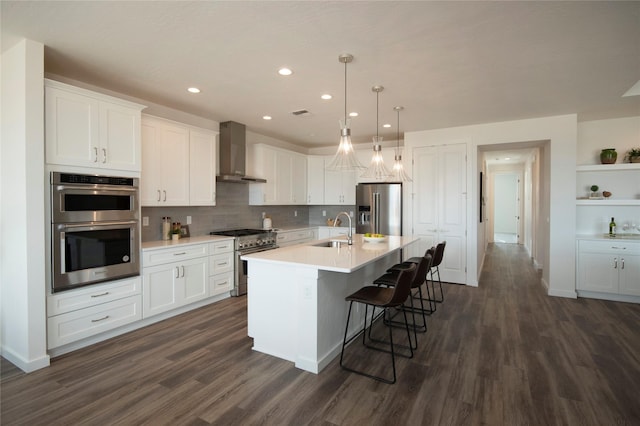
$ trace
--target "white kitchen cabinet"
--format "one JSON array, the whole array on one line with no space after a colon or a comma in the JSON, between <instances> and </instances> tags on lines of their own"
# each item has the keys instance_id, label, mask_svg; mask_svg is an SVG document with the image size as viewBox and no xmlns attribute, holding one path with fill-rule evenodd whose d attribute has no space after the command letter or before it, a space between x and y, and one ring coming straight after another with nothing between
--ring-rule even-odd
<instances>
[{"instance_id":1,"label":"white kitchen cabinet","mask_svg":"<svg viewBox=\"0 0 640 426\"><path fill-rule=\"evenodd\" d=\"M307 205L324 205L324 194L325 164L324 156L311 156L307 156Z\"/></svg>"},{"instance_id":2,"label":"white kitchen cabinet","mask_svg":"<svg viewBox=\"0 0 640 426\"><path fill-rule=\"evenodd\" d=\"M121 280L87 286L50 295L47 298L47 320L48 348L53 349L142 319L141 278L138 276Z\"/></svg>"},{"instance_id":3,"label":"white kitchen cabinet","mask_svg":"<svg viewBox=\"0 0 640 426\"><path fill-rule=\"evenodd\" d=\"M216 180L216 155L215 132L197 128L158 118L145 115L142 119L142 165L140 197L142 206L215 206Z\"/></svg>"},{"instance_id":4,"label":"white kitchen cabinet","mask_svg":"<svg viewBox=\"0 0 640 426\"><path fill-rule=\"evenodd\" d=\"M267 182L250 184L250 205L289 205L306 204L306 159L304 155L263 144L255 144L251 150L249 169L249 174L265 178Z\"/></svg>"},{"instance_id":5,"label":"white kitchen cabinet","mask_svg":"<svg viewBox=\"0 0 640 426\"><path fill-rule=\"evenodd\" d=\"M318 239L318 232L317 228L309 228L305 229L299 229L284 231L277 231L277 245L280 247L285 247L298 244L309 242Z\"/></svg>"},{"instance_id":6,"label":"white kitchen cabinet","mask_svg":"<svg viewBox=\"0 0 640 426\"><path fill-rule=\"evenodd\" d=\"M412 225L407 229L413 229L413 235L421 238L419 244L414 245L416 251L412 255L422 255L426 250L442 241L446 241L446 248L443 261L439 268L443 281L466 284L466 249L467 245L466 234L467 211L466 164L466 144L453 144L451 145L421 147L413 149L413 180L411 184L413 199Z\"/></svg>"},{"instance_id":7,"label":"white kitchen cabinet","mask_svg":"<svg viewBox=\"0 0 640 426\"><path fill-rule=\"evenodd\" d=\"M291 190L291 204L296 205L303 205L307 204L307 160L305 155L294 153L290 153L291 168L292 172L290 182Z\"/></svg>"},{"instance_id":8,"label":"white kitchen cabinet","mask_svg":"<svg viewBox=\"0 0 640 426\"><path fill-rule=\"evenodd\" d=\"M216 206L216 167L217 159L215 133L202 130L195 130L191 129L189 132L189 154L190 158L189 165L189 205L194 206Z\"/></svg>"},{"instance_id":9,"label":"white kitchen cabinet","mask_svg":"<svg viewBox=\"0 0 640 426\"><path fill-rule=\"evenodd\" d=\"M197 244L199 245L178 246L162 249L143 251L143 317L147 318L206 298L210 295L208 289L209 275L209 261L207 244Z\"/></svg>"},{"instance_id":10,"label":"white kitchen cabinet","mask_svg":"<svg viewBox=\"0 0 640 426\"><path fill-rule=\"evenodd\" d=\"M51 80L45 80L45 122L46 162L50 164L86 167L94 169L106 169L139 172L141 167L141 138L140 134L141 112L144 106Z\"/></svg>"},{"instance_id":11,"label":"white kitchen cabinet","mask_svg":"<svg viewBox=\"0 0 640 426\"><path fill-rule=\"evenodd\" d=\"M317 239L324 239L334 237L348 236L348 226L346 227L336 226L338 227L324 226L319 226L318 229ZM355 234L355 228L353 228L352 234Z\"/></svg>"},{"instance_id":12,"label":"white kitchen cabinet","mask_svg":"<svg viewBox=\"0 0 640 426\"><path fill-rule=\"evenodd\" d=\"M234 261L234 239L213 242L209 244L209 295L212 296L229 293L233 287L235 274Z\"/></svg>"},{"instance_id":13,"label":"white kitchen cabinet","mask_svg":"<svg viewBox=\"0 0 640 426\"><path fill-rule=\"evenodd\" d=\"M326 155L325 160L324 205L355 205L356 171L334 171L326 170L326 167L334 157Z\"/></svg>"},{"instance_id":14,"label":"white kitchen cabinet","mask_svg":"<svg viewBox=\"0 0 640 426\"><path fill-rule=\"evenodd\" d=\"M189 206L189 132L187 128L162 120L144 116L142 122L142 151L143 157L140 184L140 198L142 206Z\"/></svg>"},{"instance_id":15,"label":"white kitchen cabinet","mask_svg":"<svg viewBox=\"0 0 640 426\"><path fill-rule=\"evenodd\" d=\"M640 243L621 240L578 240L577 283L576 287L578 291L605 293L615 295L640 296Z\"/></svg>"}]
</instances>

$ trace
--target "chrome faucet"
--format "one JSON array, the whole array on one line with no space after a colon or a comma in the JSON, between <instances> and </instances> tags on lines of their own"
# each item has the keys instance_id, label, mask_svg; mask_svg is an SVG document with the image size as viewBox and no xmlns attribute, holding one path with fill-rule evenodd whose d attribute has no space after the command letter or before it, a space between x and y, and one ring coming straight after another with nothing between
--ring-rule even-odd
<instances>
[{"instance_id":1,"label":"chrome faucet","mask_svg":"<svg viewBox=\"0 0 640 426\"><path fill-rule=\"evenodd\" d=\"M348 245L352 245L353 244L352 225L352 221L351 217L348 213L343 211L343 212L338 213L334 221L333 227L335 227L338 221L339 216L341 215L345 215L348 219L349 225L347 239Z\"/></svg>"}]
</instances>

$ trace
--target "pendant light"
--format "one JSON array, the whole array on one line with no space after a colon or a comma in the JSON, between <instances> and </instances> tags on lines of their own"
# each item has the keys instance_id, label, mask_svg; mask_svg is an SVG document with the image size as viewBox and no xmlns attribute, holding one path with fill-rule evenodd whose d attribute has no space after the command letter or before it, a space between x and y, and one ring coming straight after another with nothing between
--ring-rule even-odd
<instances>
[{"instance_id":1,"label":"pendant light","mask_svg":"<svg viewBox=\"0 0 640 426\"><path fill-rule=\"evenodd\" d=\"M347 115L347 64L353 61L353 55L349 54L341 54L338 61L345 64L345 94L344 121L340 120L341 135L338 149L333 159L326 167L327 170L334 171L340 171L353 170L365 168L356 158L350 135L350 121Z\"/></svg>"},{"instance_id":2,"label":"pendant light","mask_svg":"<svg viewBox=\"0 0 640 426\"><path fill-rule=\"evenodd\" d=\"M396 148L394 165L392 171L389 181L396 182L412 182L412 180L406 173L403 166L402 159L402 151L400 147L400 143L399 120L400 111L404 109L402 106L397 106L393 108L397 113L397 146Z\"/></svg>"},{"instance_id":3,"label":"pendant light","mask_svg":"<svg viewBox=\"0 0 640 426\"><path fill-rule=\"evenodd\" d=\"M376 92L376 136L373 137L373 155L369 166L365 172L360 176L369 179L385 179L389 177L391 173L384 164L384 161L382 156L381 147L382 137L378 134L379 124L378 120L379 116L379 93L384 90L384 86L373 86L371 91Z\"/></svg>"}]
</instances>

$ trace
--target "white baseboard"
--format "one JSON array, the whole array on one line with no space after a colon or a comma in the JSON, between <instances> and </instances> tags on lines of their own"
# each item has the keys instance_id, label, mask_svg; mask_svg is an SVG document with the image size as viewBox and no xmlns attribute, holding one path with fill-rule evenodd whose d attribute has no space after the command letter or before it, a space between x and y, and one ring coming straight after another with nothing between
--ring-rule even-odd
<instances>
[{"instance_id":1,"label":"white baseboard","mask_svg":"<svg viewBox=\"0 0 640 426\"><path fill-rule=\"evenodd\" d=\"M27 360L22 357L14 352L10 349L3 347L2 350L2 357L3 357L26 373L28 373L50 366L50 357L46 354L36 359L32 360Z\"/></svg>"},{"instance_id":2,"label":"white baseboard","mask_svg":"<svg viewBox=\"0 0 640 426\"><path fill-rule=\"evenodd\" d=\"M547 287L549 296L561 297L566 298L577 299L577 294L575 290L567 290L549 289L547 285Z\"/></svg>"}]
</instances>

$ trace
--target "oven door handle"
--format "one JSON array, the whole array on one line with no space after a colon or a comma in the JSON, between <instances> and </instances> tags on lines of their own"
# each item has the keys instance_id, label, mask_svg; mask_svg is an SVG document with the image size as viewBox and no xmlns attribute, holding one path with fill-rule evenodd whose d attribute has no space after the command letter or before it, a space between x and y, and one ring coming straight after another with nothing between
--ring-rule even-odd
<instances>
[{"instance_id":1,"label":"oven door handle","mask_svg":"<svg viewBox=\"0 0 640 426\"><path fill-rule=\"evenodd\" d=\"M58 229L80 228L84 228L92 226L112 226L137 224L138 221L133 220L131 221L122 221L100 222L93 222L83 223L71 224L67 223L63 224L58 224Z\"/></svg>"},{"instance_id":2,"label":"oven door handle","mask_svg":"<svg viewBox=\"0 0 640 426\"><path fill-rule=\"evenodd\" d=\"M280 247L276 246L272 246L270 247L262 248L258 248L245 251L241 251L239 252L239 256L247 255L249 254L253 254L265 251L266 251L272 250Z\"/></svg>"},{"instance_id":3,"label":"oven door handle","mask_svg":"<svg viewBox=\"0 0 640 426\"><path fill-rule=\"evenodd\" d=\"M138 191L138 187L107 185L84 185L62 184L55 185L55 190L59 192L62 191L73 191L75 190L80 191L84 194L88 193L92 193L95 191L106 191L110 194L115 194L116 196L118 192L123 193L134 193Z\"/></svg>"}]
</instances>

